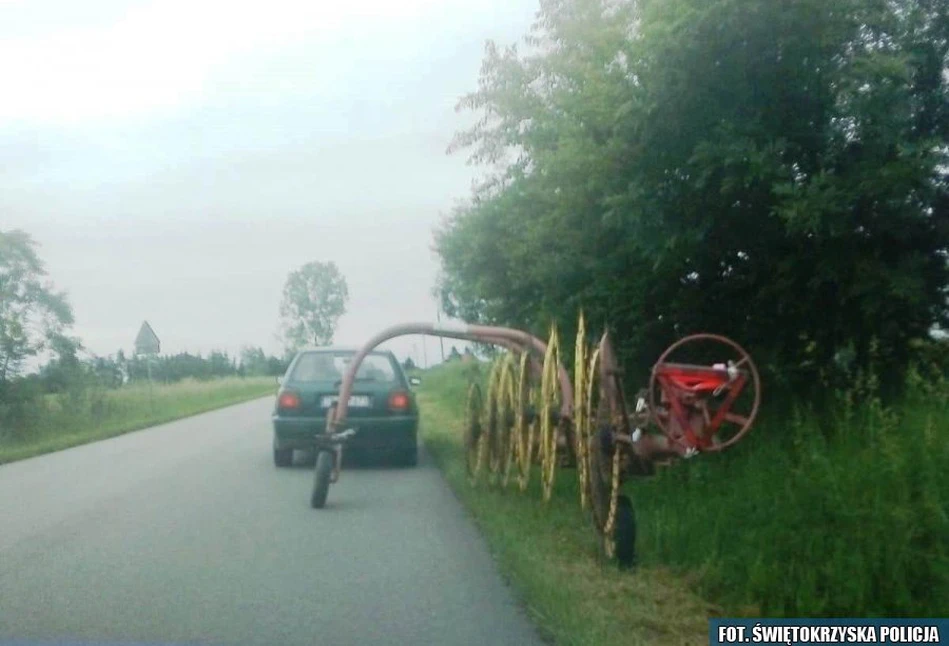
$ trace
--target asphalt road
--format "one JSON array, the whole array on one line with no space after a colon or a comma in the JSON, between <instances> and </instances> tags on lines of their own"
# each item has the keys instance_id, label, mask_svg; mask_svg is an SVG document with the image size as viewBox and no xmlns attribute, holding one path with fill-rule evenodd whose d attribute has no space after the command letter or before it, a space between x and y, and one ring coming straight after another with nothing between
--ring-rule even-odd
<instances>
[{"instance_id":1,"label":"asphalt road","mask_svg":"<svg viewBox=\"0 0 949 646\"><path fill-rule=\"evenodd\" d=\"M270 398L243 404L108 440L0 467L0 640L45 642L68 639L96 643L170 643L290 645L349 644L531 644L541 641L503 583L477 531L426 455L417 469L358 468L346 470L330 491L326 510L309 509L312 468L275 469L272 462L269 424Z\"/></svg>"}]
</instances>

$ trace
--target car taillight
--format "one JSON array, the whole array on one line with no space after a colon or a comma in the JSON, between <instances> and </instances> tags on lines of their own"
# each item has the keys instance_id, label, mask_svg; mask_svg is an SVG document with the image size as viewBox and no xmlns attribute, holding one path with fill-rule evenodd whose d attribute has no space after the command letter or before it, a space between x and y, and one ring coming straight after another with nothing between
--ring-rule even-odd
<instances>
[{"instance_id":1,"label":"car taillight","mask_svg":"<svg viewBox=\"0 0 949 646\"><path fill-rule=\"evenodd\" d=\"M284 410L296 410L300 408L302 403L298 394L294 392L282 392L278 398L278 408Z\"/></svg>"},{"instance_id":2,"label":"car taillight","mask_svg":"<svg viewBox=\"0 0 949 646\"><path fill-rule=\"evenodd\" d=\"M397 411L401 411L408 410L410 406L410 399L408 394L404 392L395 392L390 395L388 403L390 410Z\"/></svg>"}]
</instances>

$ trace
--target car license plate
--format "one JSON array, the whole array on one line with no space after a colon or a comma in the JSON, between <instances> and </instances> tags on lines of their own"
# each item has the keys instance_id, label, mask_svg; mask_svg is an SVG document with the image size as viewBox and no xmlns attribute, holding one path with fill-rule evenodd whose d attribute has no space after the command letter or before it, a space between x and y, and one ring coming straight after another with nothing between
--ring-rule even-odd
<instances>
[{"instance_id":1,"label":"car license plate","mask_svg":"<svg viewBox=\"0 0 949 646\"><path fill-rule=\"evenodd\" d=\"M370 405L368 396L364 395L351 395L349 401L349 408L366 408ZM322 399L322 408L328 408L336 403L338 400L338 396L324 396Z\"/></svg>"}]
</instances>

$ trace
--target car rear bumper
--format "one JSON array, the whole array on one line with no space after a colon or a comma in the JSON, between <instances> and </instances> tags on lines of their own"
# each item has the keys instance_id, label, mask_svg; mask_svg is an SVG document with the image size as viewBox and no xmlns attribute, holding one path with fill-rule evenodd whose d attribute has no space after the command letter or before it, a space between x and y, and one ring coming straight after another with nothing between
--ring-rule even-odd
<instances>
[{"instance_id":1,"label":"car rear bumper","mask_svg":"<svg viewBox=\"0 0 949 646\"><path fill-rule=\"evenodd\" d=\"M352 418L347 421L347 426L358 430L357 434L347 442L346 446L355 449L408 449L416 446L418 418L410 416L376 417ZM325 433L326 420L322 417L298 417L292 418L275 416L272 418L274 433L274 449L287 449L308 450L313 448L316 435Z\"/></svg>"}]
</instances>

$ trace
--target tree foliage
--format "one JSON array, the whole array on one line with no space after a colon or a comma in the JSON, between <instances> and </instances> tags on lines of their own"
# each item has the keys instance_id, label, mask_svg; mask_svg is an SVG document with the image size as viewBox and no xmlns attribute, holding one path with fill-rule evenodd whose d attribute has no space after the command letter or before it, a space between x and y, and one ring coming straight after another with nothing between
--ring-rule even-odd
<instances>
[{"instance_id":1,"label":"tree foliage","mask_svg":"<svg viewBox=\"0 0 949 646\"><path fill-rule=\"evenodd\" d=\"M326 345L332 342L338 320L344 314L348 297L348 289L346 281L334 263L313 261L290 273L285 285L280 310L284 339L288 351L292 352L306 345Z\"/></svg>"},{"instance_id":2,"label":"tree foliage","mask_svg":"<svg viewBox=\"0 0 949 646\"><path fill-rule=\"evenodd\" d=\"M261 347L255 347L247 346L242 348L240 360L240 369L242 376L278 376L284 373L288 365L287 361L281 359L273 356L267 356Z\"/></svg>"},{"instance_id":3,"label":"tree foliage","mask_svg":"<svg viewBox=\"0 0 949 646\"><path fill-rule=\"evenodd\" d=\"M158 382L172 383L189 378L204 380L220 377L234 376L238 374L238 364L226 352L212 351L206 358L198 354L193 354L186 352L155 357L137 355L129 360L125 366L131 381L143 381L149 378L149 363L151 379Z\"/></svg>"},{"instance_id":4,"label":"tree foliage","mask_svg":"<svg viewBox=\"0 0 949 646\"><path fill-rule=\"evenodd\" d=\"M847 351L864 366L875 348L889 373L898 374L909 358L910 342L946 319L949 214L949 4L927 0L863 0L776 2L769 0L544 0L526 50L488 44L478 88L459 104L484 115L472 129L459 133L449 150L470 149L472 161L499 167L436 232L436 248L442 259L441 293L447 313L473 321L521 325L543 332L552 318L570 331L581 307L594 328L608 324L616 333L624 360L642 371L673 338L695 331L723 332L749 347L775 378L783 375L799 385Z\"/></svg>"},{"instance_id":5,"label":"tree foliage","mask_svg":"<svg viewBox=\"0 0 949 646\"><path fill-rule=\"evenodd\" d=\"M24 361L49 348L65 358L74 357L79 342L64 335L73 321L73 314L64 294L57 292L44 279L46 272L35 250L36 244L28 234L20 230L0 231L0 385L20 373Z\"/></svg>"}]
</instances>

